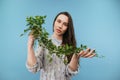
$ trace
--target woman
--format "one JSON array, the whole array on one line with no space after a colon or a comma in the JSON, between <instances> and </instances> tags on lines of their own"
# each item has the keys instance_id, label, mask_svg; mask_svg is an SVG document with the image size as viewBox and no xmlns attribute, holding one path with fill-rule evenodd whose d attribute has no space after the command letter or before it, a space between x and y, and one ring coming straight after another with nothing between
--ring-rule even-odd
<instances>
[{"instance_id":1,"label":"woman","mask_svg":"<svg viewBox=\"0 0 120 80\"><path fill-rule=\"evenodd\" d=\"M61 59L54 54L52 54L52 62L49 62L47 55L49 54L49 51L47 49L43 48L40 45L38 48L36 52L35 53L33 47L34 41L34 37L31 35L29 35L28 42L28 51L27 62L26 67L27 65L28 70L35 73L35 72L39 71L41 72L40 79L41 80L71 80L71 77L76 74L78 73L79 62L79 58L81 57L90 58L94 56L95 56L94 50L92 50L88 48L84 51L82 51L77 55L73 54L66 56L63 55L63 59ZM73 22L71 17L69 13L67 12L60 12L55 18L53 24L53 34L51 38L52 42L57 46L62 46L66 44L70 45L74 47L76 47L76 42L74 33ZM66 66L63 61L65 59L66 59L67 57L68 63Z\"/></svg>"}]
</instances>

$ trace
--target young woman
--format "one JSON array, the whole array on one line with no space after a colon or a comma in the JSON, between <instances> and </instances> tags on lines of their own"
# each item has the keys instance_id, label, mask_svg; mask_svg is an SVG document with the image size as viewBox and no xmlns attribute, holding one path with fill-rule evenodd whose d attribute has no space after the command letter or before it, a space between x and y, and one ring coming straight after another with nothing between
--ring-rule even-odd
<instances>
[{"instance_id":1,"label":"young woman","mask_svg":"<svg viewBox=\"0 0 120 80\"><path fill-rule=\"evenodd\" d=\"M63 55L63 59L61 59L57 56L55 55L57 54L52 54L52 62L49 62L47 55L49 54L49 51L46 49L40 46L38 48L35 53L33 47L34 41L34 37L31 35L29 35L28 42L28 53L26 66L28 69L30 71L35 73L35 72L39 71L41 72L40 76L40 80L71 80L71 77L76 74L78 73L79 63L78 65L79 61L79 58L82 57L86 58L90 58L95 56L94 50L92 50L89 48L88 47L85 51L81 51L81 52L77 54L79 55L72 54L68 56ZM52 42L57 46L63 46L64 44L73 45L71 46L76 47L76 42L74 32L73 22L71 17L69 13L67 12L60 12L55 18L53 24L53 35L51 37ZM63 61L65 59L66 59L67 57L68 63L66 66Z\"/></svg>"}]
</instances>

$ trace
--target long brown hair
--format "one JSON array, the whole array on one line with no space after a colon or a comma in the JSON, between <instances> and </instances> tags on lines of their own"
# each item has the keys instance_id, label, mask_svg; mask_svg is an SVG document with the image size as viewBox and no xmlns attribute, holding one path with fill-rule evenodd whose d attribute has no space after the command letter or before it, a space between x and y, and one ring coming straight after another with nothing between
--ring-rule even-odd
<instances>
[{"instance_id":1,"label":"long brown hair","mask_svg":"<svg viewBox=\"0 0 120 80\"><path fill-rule=\"evenodd\" d=\"M54 30L54 25L56 20L58 16L62 14L68 17L68 26L67 31L63 34L63 38L62 43L63 45L66 44L73 46L75 49L76 45L76 42L74 30L73 21L71 15L67 12L62 12L58 13L54 20L53 25L53 32ZM73 54L71 54L67 56L68 62L69 63L71 59Z\"/></svg>"}]
</instances>

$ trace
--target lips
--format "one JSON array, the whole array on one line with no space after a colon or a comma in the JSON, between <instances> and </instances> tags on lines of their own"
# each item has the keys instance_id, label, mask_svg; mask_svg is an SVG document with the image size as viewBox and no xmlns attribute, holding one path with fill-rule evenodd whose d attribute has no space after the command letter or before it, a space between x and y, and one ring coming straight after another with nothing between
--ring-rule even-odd
<instances>
[{"instance_id":1,"label":"lips","mask_svg":"<svg viewBox=\"0 0 120 80\"><path fill-rule=\"evenodd\" d=\"M56 30L58 33L63 32L59 29L56 29Z\"/></svg>"}]
</instances>

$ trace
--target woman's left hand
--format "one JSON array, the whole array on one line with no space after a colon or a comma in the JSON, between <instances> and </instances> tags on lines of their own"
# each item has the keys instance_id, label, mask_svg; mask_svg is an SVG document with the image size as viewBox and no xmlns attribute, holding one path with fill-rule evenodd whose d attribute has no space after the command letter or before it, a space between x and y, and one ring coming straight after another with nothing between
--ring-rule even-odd
<instances>
[{"instance_id":1,"label":"woman's left hand","mask_svg":"<svg viewBox=\"0 0 120 80\"><path fill-rule=\"evenodd\" d=\"M90 50L92 49L88 48L84 51L81 51L81 52L77 54L78 58L82 57L87 58L91 58L95 56L96 54L95 55L95 50Z\"/></svg>"},{"instance_id":2,"label":"woman's left hand","mask_svg":"<svg viewBox=\"0 0 120 80\"><path fill-rule=\"evenodd\" d=\"M84 51L84 50L77 54L73 54L73 55L69 64L69 67L72 68L70 69L74 71L77 70L78 66L77 68L79 60L80 57L87 58L91 58L95 56L96 54L95 55L95 50L90 50L92 49L88 48Z\"/></svg>"},{"instance_id":3,"label":"woman's left hand","mask_svg":"<svg viewBox=\"0 0 120 80\"><path fill-rule=\"evenodd\" d=\"M95 50L90 50L92 49L88 48L84 51L84 50L78 53L79 54L75 54L72 56L72 60L75 60L73 59L78 60L79 60L80 57L87 58L91 58L95 56L96 54L95 55Z\"/></svg>"}]
</instances>

